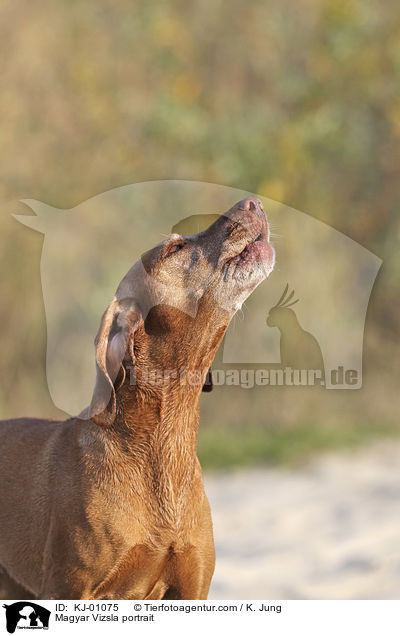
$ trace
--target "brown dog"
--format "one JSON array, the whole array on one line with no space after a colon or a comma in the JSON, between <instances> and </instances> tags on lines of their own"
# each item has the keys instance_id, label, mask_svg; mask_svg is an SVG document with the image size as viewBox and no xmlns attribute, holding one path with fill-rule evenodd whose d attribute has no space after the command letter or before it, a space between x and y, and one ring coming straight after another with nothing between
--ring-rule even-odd
<instances>
[{"instance_id":1,"label":"brown dog","mask_svg":"<svg viewBox=\"0 0 400 636\"><path fill-rule=\"evenodd\" d=\"M186 238L175 234L142 256L120 283L115 296L103 316L96 340L96 382L90 407L78 417L63 422L27 419L8 420L0 424L1 457L0 464L0 557L3 598L106 599L206 599L215 562L210 508L203 489L201 470L196 454L200 393L215 354L230 319L255 287L273 270L275 252L269 243L269 230L260 200L248 198L235 205L203 232Z\"/></svg>"}]
</instances>

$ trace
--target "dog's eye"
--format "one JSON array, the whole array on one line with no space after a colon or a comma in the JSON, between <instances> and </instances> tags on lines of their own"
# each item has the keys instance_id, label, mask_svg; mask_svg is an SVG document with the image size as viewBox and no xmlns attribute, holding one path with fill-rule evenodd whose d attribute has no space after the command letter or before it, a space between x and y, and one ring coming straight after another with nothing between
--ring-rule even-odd
<instances>
[{"instance_id":1,"label":"dog's eye","mask_svg":"<svg viewBox=\"0 0 400 636\"><path fill-rule=\"evenodd\" d=\"M184 243L180 243L178 244L172 245L168 250L166 254L166 256L169 256L179 251L184 247Z\"/></svg>"}]
</instances>

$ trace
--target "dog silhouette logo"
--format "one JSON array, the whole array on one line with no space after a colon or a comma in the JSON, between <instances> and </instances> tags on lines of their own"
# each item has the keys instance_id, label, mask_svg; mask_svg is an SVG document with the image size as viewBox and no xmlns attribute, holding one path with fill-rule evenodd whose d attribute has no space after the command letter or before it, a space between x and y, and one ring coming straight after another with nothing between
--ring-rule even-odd
<instances>
[{"instance_id":1,"label":"dog silhouette logo","mask_svg":"<svg viewBox=\"0 0 400 636\"><path fill-rule=\"evenodd\" d=\"M281 295L287 280L301 299L295 306L272 311L283 330L283 350L288 345L290 366L320 368L320 351L303 332L315 337L323 357L326 389L361 389L365 319L372 287L382 261L359 244L330 226L300 211L254 193L209 183L167 180L132 184L101 193L69 209L58 209L33 199L24 199L23 203L35 215L25 213L13 215L23 225L44 235L40 266L41 283L46 320L46 377L50 395L56 407L72 416L81 413L90 401L95 377L93 361L93 340L101 313L112 297L120 278L145 251L171 234L190 236L206 229L237 201L257 195L263 203L271 226L280 233L272 237L276 244L278 264L269 282L257 288L231 323L219 351L220 363L235 368L239 365L282 365L280 354L280 328L266 328L266 307L271 307ZM331 376L341 366L345 372L356 372L356 382L332 381ZM303 331L293 325L286 329L286 319L295 318ZM301 336L301 345L295 347L293 343L296 333ZM190 311L196 310L194 301Z\"/></svg>"},{"instance_id":2,"label":"dog silhouette logo","mask_svg":"<svg viewBox=\"0 0 400 636\"><path fill-rule=\"evenodd\" d=\"M7 605L7 604L2 605L6 611L6 627L8 632L13 634L17 628L20 629L48 629L49 621L51 612L47 609L33 602L21 601Z\"/></svg>"}]
</instances>

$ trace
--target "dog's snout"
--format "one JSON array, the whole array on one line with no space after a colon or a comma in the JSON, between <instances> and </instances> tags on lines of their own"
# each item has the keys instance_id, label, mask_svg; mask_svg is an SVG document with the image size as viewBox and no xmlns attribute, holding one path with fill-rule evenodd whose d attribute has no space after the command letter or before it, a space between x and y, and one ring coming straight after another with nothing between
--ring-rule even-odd
<instances>
[{"instance_id":1,"label":"dog's snout","mask_svg":"<svg viewBox=\"0 0 400 636\"><path fill-rule=\"evenodd\" d=\"M264 211L262 202L257 198L253 197L249 197L249 198L244 199L240 202L239 206L246 211L253 212L259 215L264 215Z\"/></svg>"}]
</instances>

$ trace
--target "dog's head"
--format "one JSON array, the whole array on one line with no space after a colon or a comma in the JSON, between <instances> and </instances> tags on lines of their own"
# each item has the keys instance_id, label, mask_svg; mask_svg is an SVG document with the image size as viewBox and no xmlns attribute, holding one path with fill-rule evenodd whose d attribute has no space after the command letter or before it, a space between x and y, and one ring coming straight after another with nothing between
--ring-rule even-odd
<instances>
[{"instance_id":1,"label":"dog's head","mask_svg":"<svg viewBox=\"0 0 400 636\"><path fill-rule=\"evenodd\" d=\"M274 266L275 252L269 241L269 227L260 201L255 198L247 198L237 203L204 231L191 236L172 235L142 256L121 281L114 298L104 314L95 340L97 369L96 384L88 415L97 423L107 427L114 421L116 412L116 392L126 382L126 369L150 367L161 369L174 369L182 366L204 368L210 364L232 316L250 294L271 272Z\"/></svg>"}]
</instances>

